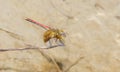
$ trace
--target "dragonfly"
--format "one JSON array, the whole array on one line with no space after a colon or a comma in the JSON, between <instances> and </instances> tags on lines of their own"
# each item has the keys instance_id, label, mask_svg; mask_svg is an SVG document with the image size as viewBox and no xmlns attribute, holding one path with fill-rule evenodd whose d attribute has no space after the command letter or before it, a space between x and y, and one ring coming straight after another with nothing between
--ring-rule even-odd
<instances>
[{"instance_id":1,"label":"dragonfly","mask_svg":"<svg viewBox=\"0 0 120 72\"><path fill-rule=\"evenodd\" d=\"M65 34L64 30L60 29L56 29L45 25L38 22L29 18L26 18L25 20L33 23L45 29L46 30L43 35L43 39L44 43L49 43L49 48L52 48L58 46L65 46L65 42L66 32ZM53 41L57 44L55 45L53 45L52 40L55 40Z\"/></svg>"}]
</instances>

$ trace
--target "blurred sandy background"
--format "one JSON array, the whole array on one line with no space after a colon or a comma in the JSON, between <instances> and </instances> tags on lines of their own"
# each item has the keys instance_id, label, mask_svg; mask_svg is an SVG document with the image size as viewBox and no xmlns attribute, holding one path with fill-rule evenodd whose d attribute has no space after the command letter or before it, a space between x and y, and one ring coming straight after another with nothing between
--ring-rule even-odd
<instances>
[{"instance_id":1,"label":"blurred sandy background","mask_svg":"<svg viewBox=\"0 0 120 72\"><path fill-rule=\"evenodd\" d=\"M0 0L0 49L4 49L21 48L27 47L26 44L30 44L31 45L40 47L44 46L43 39L42 41L42 36L45 31L45 30L38 26L24 20L27 17L35 20L39 22L55 28L63 29L67 32L66 45L65 47L57 47L52 49L42 50L30 50L14 51L10 51L0 52L0 72L120 72L120 0ZM17 34L18 36L15 35Z\"/></svg>"}]
</instances>

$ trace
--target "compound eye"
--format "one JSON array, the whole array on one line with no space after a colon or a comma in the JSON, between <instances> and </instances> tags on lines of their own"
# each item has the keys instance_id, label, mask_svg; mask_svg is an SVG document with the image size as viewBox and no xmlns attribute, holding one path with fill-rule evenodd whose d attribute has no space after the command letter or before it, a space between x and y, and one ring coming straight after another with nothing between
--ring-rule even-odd
<instances>
[{"instance_id":1,"label":"compound eye","mask_svg":"<svg viewBox=\"0 0 120 72\"><path fill-rule=\"evenodd\" d=\"M61 35L65 37L66 37L66 33L64 32L62 32Z\"/></svg>"}]
</instances>

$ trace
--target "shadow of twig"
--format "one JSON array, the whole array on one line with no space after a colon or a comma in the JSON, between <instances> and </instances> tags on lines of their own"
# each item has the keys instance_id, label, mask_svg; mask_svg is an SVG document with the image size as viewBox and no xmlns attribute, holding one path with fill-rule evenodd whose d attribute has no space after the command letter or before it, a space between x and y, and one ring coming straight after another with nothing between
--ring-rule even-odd
<instances>
[{"instance_id":1,"label":"shadow of twig","mask_svg":"<svg viewBox=\"0 0 120 72\"><path fill-rule=\"evenodd\" d=\"M63 71L66 72L68 72L71 68L77 64L79 64L77 63L85 57L81 57L79 58L72 64L67 68Z\"/></svg>"},{"instance_id":2,"label":"shadow of twig","mask_svg":"<svg viewBox=\"0 0 120 72\"><path fill-rule=\"evenodd\" d=\"M49 55L43 52L45 51L41 51L41 49L40 48L39 51L44 58L50 63L54 64L56 68L58 71L59 72L63 72L60 66L56 60L49 54ZM53 46L53 47L57 47L58 46ZM52 47L51 47L51 48L52 48Z\"/></svg>"}]
</instances>

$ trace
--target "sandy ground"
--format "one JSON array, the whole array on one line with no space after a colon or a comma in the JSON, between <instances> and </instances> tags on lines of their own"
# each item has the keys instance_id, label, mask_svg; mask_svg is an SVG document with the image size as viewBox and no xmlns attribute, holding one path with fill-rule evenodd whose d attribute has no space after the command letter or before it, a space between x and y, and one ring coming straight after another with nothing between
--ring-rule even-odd
<instances>
[{"instance_id":1,"label":"sandy ground","mask_svg":"<svg viewBox=\"0 0 120 72\"><path fill-rule=\"evenodd\" d=\"M120 0L0 0L0 50L3 49L11 49L15 48L16 49L28 47L27 43L28 44L32 46L41 47L45 46L45 45L43 41L43 37L42 37L45 30L40 27L29 22L25 21L25 18L30 18L49 26L55 28L63 29L66 33L67 31L67 36L65 42L66 46L62 47L58 47L51 49L38 49L11 51L0 51L0 72L120 72Z\"/></svg>"}]
</instances>

